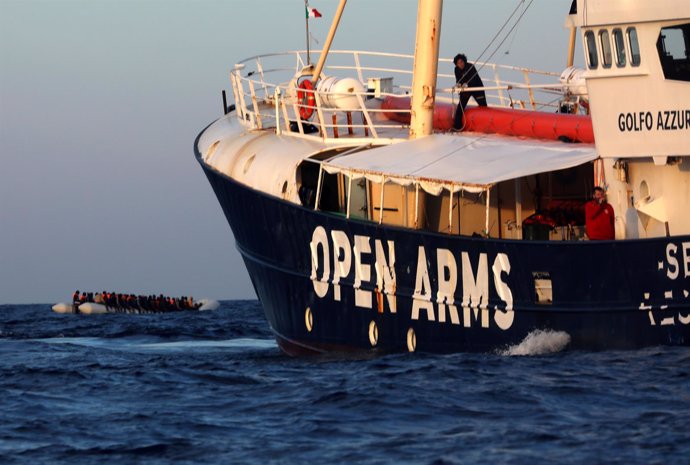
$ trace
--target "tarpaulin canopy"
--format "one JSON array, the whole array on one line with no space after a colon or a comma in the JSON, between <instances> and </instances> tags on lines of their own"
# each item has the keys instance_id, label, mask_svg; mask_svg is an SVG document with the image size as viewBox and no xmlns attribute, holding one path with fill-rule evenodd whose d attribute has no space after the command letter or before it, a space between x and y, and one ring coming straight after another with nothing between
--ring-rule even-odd
<instances>
[{"instance_id":1,"label":"tarpaulin canopy","mask_svg":"<svg viewBox=\"0 0 690 465\"><path fill-rule=\"evenodd\" d=\"M330 174L341 172L356 179L363 177L378 183L389 181L404 185L417 183L425 190L437 196L442 190L480 192L499 182L535 174L574 167L599 158L593 145L521 139L494 135L453 135L435 134L426 137L337 157L324 163L323 168Z\"/></svg>"}]
</instances>

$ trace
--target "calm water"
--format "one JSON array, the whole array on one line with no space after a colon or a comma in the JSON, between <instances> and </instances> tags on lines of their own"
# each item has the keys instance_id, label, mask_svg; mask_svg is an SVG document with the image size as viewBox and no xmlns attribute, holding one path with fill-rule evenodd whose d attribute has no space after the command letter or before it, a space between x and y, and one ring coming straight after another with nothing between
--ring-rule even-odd
<instances>
[{"instance_id":1,"label":"calm water","mask_svg":"<svg viewBox=\"0 0 690 465\"><path fill-rule=\"evenodd\" d=\"M0 306L0 463L130 464L134 463L351 464L593 463L690 464L690 348L658 348L629 352L564 352L542 355L463 354L443 356L405 354L358 360L330 357L293 360L279 353L256 301L225 302L218 311L195 314L78 316L53 314L48 305Z\"/></svg>"}]
</instances>

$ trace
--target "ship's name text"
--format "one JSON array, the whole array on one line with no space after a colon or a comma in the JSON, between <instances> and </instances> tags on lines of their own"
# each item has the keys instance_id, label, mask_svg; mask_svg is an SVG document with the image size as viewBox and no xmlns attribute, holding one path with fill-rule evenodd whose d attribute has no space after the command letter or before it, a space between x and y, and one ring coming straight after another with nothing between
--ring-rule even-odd
<instances>
[{"instance_id":1,"label":"ship's name text","mask_svg":"<svg viewBox=\"0 0 690 465\"><path fill-rule=\"evenodd\" d=\"M678 278L682 271L684 279L690 277L690 242L682 242L680 247L673 243L668 243L666 249L666 274L669 279L674 280ZM681 259L681 263L679 264L679 258Z\"/></svg>"},{"instance_id":2,"label":"ship's name text","mask_svg":"<svg viewBox=\"0 0 690 465\"><path fill-rule=\"evenodd\" d=\"M500 329L507 330L512 326L514 317L512 292L506 281L511 269L509 257L504 253L497 253L493 259L491 269L494 287L500 303L489 308L489 255L481 252L474 264L468 252L462 251L458 254L443 248L436 248L430 255L424 245L418 245L417 253L414 291L412 295L411 320L425 319L434 322L471 327L474 323L488 329L492 322ZM327 296L332 284L334 301L342 301L341 283L351 280L354 293L354 306L372 310L375 301L379 312L383 312L386 305L391 313L397 313L395 241L372 240L369 236L355 235L352 239L343 231L333 230L328 233L324 227L318 226L314 230L310 244L311 258L311 279L315 293L320 299ZM459 282L462 287L462 301L456 301L456 293ZM407 266L407 274L412 272L413 267ZM372 257L375 276L372 276ZM435 269L431 264L434 258L436 263Z\"/></svg>"},{"instance_id":3,"label":"ship's name text","mask_svg":"<svg viewBox=\"0 0 690 465\"><path fill-rule=\"evenodd\" d=\"M661 131L690 130L690 110L671 110L669 111L658 111L656 115L648 111L625 113L620 113L618 117L618 127L620 132L632 132L651 131L654 129Z\"/></svg>"}]
</instances>

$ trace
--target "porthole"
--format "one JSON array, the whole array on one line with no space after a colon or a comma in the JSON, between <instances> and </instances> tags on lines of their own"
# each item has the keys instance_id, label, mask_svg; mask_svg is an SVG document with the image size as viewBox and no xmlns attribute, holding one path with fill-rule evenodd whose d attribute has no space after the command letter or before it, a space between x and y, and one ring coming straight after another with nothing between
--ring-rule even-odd
<instances>
[{"instance_id":1,"label":"porthole","mask_svg":"<svg viewBox=\"0 0 690 465\"><path fill-rule=\"evenodd\" d=\"M645 201L649 200L650 196L651 196L650 191L648 184L645 180L642 180L639 187L639 200L641 201Z\"/></svg>"},{"instance_id":2,"label":"porthole","mask_svg":"<svg viewBox=\"0 0 690 465\"><path fill-rule=\"evenodd\" d=\"M255 158L256 154L253 154L245 161L243 169L243 174L246 174L250 168Z\"/></svg>"},{"instance_id":3,"label":"porthole","mask_svg":"<svg viewBox=\"0 0 690 465\"><path fill-rule=\"evenodd\" d=\"M206 152L205 159L206 160L208 160L215 152L217 148L220 143L219 139L218 141L215 141L214 143L210 145Z\"/></svg>"},{"instance_id":4,"label":"porthole","mask_svg":"<svg viewBox=\"0 0 690 465\"><path fill-rule=\"evenodd\" d=\"M311 332L313 328L313 316L310 307L307 307L305 311L305 325L308 332Z\"/></svg>"},{"instance_id":5,"label":"porthole","mask_svg":"<svg viewBox=\"0 0 690 465\"><path fill-rule=\"evenodd\" d=\"M372 320L369 325L369 340L372 347L376 346L378 342L378 328L375 322L375 321Z\"/></svg>"},{"instance_id":6,"label":"porthole","mask_svg":"<svg viewBox=\"0 0 690 465\"><path fill-rule=\"evenodd\" d=\"M409 328L407 334L407 348L409 352L415 352L416 348L416 336L415 332L413 328Z\"/></svg>"}]
</instances>

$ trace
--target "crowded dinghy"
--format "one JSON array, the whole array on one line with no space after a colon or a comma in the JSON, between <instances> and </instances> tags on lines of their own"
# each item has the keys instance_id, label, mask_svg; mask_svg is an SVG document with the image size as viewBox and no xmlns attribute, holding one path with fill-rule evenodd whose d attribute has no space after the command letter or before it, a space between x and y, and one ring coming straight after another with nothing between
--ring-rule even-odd
<instances>
[{"instance_id":1,"label":"crowded dinghy","mask_svg":"<svg viewBox=\"0 0 690 465\"><path fill-rule=\"evenodd\" d=\"M194 300L191 296L172 297L161 295L144 295L126 294L106 291L94 293L90 292L82 292L78 290L73 293L72 303L60 303L53 305L52 310L57 313L92 314L119 313L144 314L157 313L165 313L185 311L196 311L215 310L220 306L219 302L209 299Z\"/></svg>"}]
</instances>

